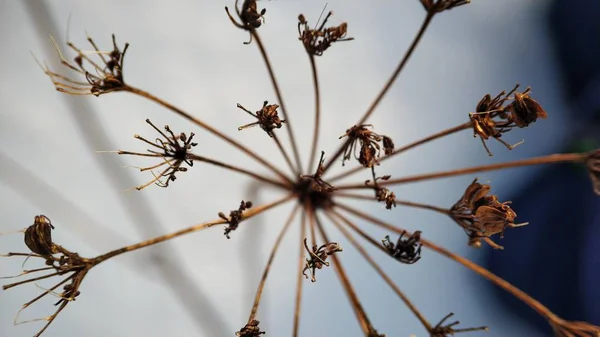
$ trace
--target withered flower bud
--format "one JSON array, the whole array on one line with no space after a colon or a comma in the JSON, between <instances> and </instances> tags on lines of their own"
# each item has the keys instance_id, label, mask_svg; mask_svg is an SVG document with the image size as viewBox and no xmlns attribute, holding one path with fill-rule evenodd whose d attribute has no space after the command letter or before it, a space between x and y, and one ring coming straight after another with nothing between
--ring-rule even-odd
<instances>
[{"instance_id":1,"label":"withered flower bud","mask_svg":"<svg viewBox=\"0 0 600 337\"><path fill-rule=\"evenodd\" d=\"M483 240L496 249L503 249L503 247L497 244L490 239L491 235L499 234L502 239L504 232L507 227L514 228L527 225L528 223L515 224L516 213L510 207L510 201L500 203L495 195L488 195L491 188L490 185L479 184L476 178L467 188L465 192L459 201L453 205L450 211L450 215L465 231L469 237L469 245L476 247L481 247L480 240Z\"/></svg>"},{"instance_id":2,"label":"withered flower bud","mask_svg":"<svg viewBox=\"0 0 600 337\"><path fill-rule=\"evenodd\" d=\"M308 278L305 271L310 270L311 274L311 283L316 281L315 273L316 269L321 269L325 266L329 266L329 262L326 261L327 257L335 253L344 251L336 242L332 242L324 244L317 249L317 245L312 245L312 250L308 248L307 239L306 237L304 240L304 245L307 252L309 253L310 257L306 259L306 264L303 270L303 275Z\"/></svg>"},{"instance_id":3,"label":"withered flower bud","mask_svg":"<svg viewBox=\"0 0 600 337\"><path fill-rule=\"evenodd\" d=\"M319 26L317 23L318 28L312 29L309 25L303 14L300 14L298 18L298 27L299 39L303 44L307 53L316 56L322 56L325 50L327 50L334 42L354 40L346 37L347 29L347 23L345 22L336 27L330 27L326 28L324 27L327 21L333 14L333 12L329 12L322 23Z\"/></svg>"},{"instance_id":4,"label":"withered flower bud","mask_svg":"<svg viewBox=\"0 0 600 337\"><path fill-rule=\"evenodd\" d=\"M363 166L367 168L370 168L377 164L377 149L374 147L370 145L363 145L360 150L360 155L358 159L359 163Z\"/></svg>"},{"instance_id":5,"label":"withered flower bud","mask_svg":"<svg viewBox=\"0 0 600 337\"><path fill-rule=\"evenodd\" d=\"M383 136L383 146L385 155L391 155L394 151L395 146L392 139L391 138L387 136Z\"/></svg>"},{"instance_id":6,"label":"withered flower bud","mask_svg":"<svg viewBox=\"0 0 600 337\"><path fill-rule=\"evenodd\" d=\"M529 97L529 88L523 93L515 93L513 102L507 107L508 111L512 112L511 116L513 121L518 127L523 128L534 122L539 118L543 119L547 118L547 113L538 102Z\"/></svg>"},{"instance_id":7,"label":"withered flower bud","mask_svg":"<svg viewBox=\"0 0 600 337\"><path fill-rule=\"evenodd\" d=\"M390 237L386 236L382 241L383 246L391 257L403 263L408 264L413 264L420 260L421 256L420 257L422 245L420 242L421 231L416 231L407 238L403 240L403 238L406 232L402 233L395 244L390 241Z\"/></svg>"},{"instance_id":8,"label":"withered flower bud","mask_svg":"<svg viewBox=\"0 0 600 337\"><path fill-rule=\"evenodd\" d=\"M240 331L236 332L236 336L241 337L257 337L266 333L265 331L260 331L259 324L260 322L257 320L252 320L243 327Z\"/></svg>"},{"instance_id":9,"label":"withered flower bud","mask_svg":"<svg viewBox=\"0 0 600 337\"><path fill-rule=\"evenodd\" d=\"M600 149L593 151L588 155L586 160L586 164L589 174L591 180L593 185L594 191L596 194L600 195Z\"/></svg>"},{"instance_id":10,"label":"withered flower bud","mask_svg":"<svg viewBox=\"0 0 600 337\"><path fill-rule=\"evenodd\" d=\"M380 151L382 146L383 147L385 155L389 155L393 153L394 149L394 143L390 137L378 134L368 129L368 128L373 126L370 124L364 124L360 125L356 125L346 130L345 134L339 137L339 140L347 136L349 139L344 146L343 151L343 158L342 165L344 165L345 161L350 159L353 153L358 146L360 146L358 158L354 152L354 155L361 165L367 168L370 168L378 164L378 158L381 154Z\"/></svg>"},{"instance_id":11,"label":"withered flower bud","mask_svg":"<svg viewBox=\"0 0 600 337\"><path fill-rule=\"evenodd\" d=\"M54 254L56 251L54 243L52 242L51 231L54 227L51 223L50 219L44 215L37 215L34 219L34 224L28 227L25 232L24 241L28 248L34 253L45 256Z\"/></svg>"},{"instance_id":12,"label":"withered flower bud","mask_svg":"<svg viewBox=\"0 0 600 337\"><path fill-rule=\"evenodd\" d=\"M236 13L241 22L236 21L230 13L228 8L226 5L225 10L231 22L237 27L243 30L252 32L251 31L260 27L265 21L264 16L266 14L266 10L264 7L259 13L256 0L244 0L241 9L237 7L238 1L236 1ZM250 44L252 41L252 34L250 34L250 40L243 44Z\"/></svg>"},{"instance_id":13,"label":"withered flower bud","mask_svg":"<svg viewBox=\"0 0 600 337\"><path fill-rule=\"evenodd\" d=\"M279 108L279 105L275 104L268 105L268 101L264 101L262 109L254 113L245 108L239 103L237 105L238 108L246 112L258 120L259 121L251 123L238 127L239 132L240 131L247 128L259 125L270 137L274 137L273 131L275 128L280 129L285 121L280 119L278 115L277 109Z\"/></svg>"},{"instance_id":14,"label":"withered flower bud","mask_svg":"<svg viewBox=\"0 0 600 337\"><path fill-rule=\"evenodd\" d=\"M259 28L264 20L263 16L266 14L266 10L264 7L259 14L257 7L257 2L254 0L245 0L242 7L241 14L241 18L244 23L254 28Z\"/></svg>"},{"instance_id":15,"label":"withered flower bud","mask_svg":"<svg viewBox=\"0 0 600 337\"><path fill-rule=\"evenodd\" d=\"M385 202L386 208L386 209L391 210L392 206L396 208L396 203L395 201L396 197L395 193L384 187L383 187L376 190L376 200L380 202Z\"/></svg>"},{"instance_id":16,"label":"withered flower bud","mask_svg":"<svg viewBox=\"0 0 600 337\"><path fill-rule=\"evenodd\" d=\"M243 219L243 212L248 209L252 207L252 201L246 201L242 200L238 209L230 211L229 219L224 213L220 212L219 211L218 215L221 219L225 220L228 224L224 231L224 235L229 239L230 239L229 233L237 229L240 223Z\"/></svg>"},{"instance_id":17,"label":"withered flower bud","mask_svg":"<svg viewBox=\"0 0 600 337\"><path fill-rule=\"evenodd\" d=\"M381 177L376 177L374 168L372 168L373 180L373 184L371 184L371 180L366 180L365 185L373 188L375 192L375 199L379 202L385 202L386 209L391 210L392 206L396 208L396 196L394 192L385 187L378 186L378 180L388 181L391 177L390 175L385 175Z\"/></svg>"}]
</instances>

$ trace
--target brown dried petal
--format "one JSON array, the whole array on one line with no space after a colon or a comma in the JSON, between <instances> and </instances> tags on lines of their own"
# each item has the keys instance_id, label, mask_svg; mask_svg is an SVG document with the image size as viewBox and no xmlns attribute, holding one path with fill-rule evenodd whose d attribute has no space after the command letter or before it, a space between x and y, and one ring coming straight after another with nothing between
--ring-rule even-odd
<instances>
[{"instance_id":1,"label":"brown dried petal","mask_svg":"<svg viewBox=\"0 0 600 337\"><path fill-rule=\"evenodd\" d=\"M516 125L521 128L525 127L534 122L539 118L547 119L547 114L540 104L531 98L526 94L515 93L515 97L513 103L510 104L508 108L512 111L512 118Z\"/></svg>"},{"instance_id":2,"label":"brown dried petal","mask_svg":"<svg viewBox=\"0 0 600 337\"><path fill-rule=\"evenodd\" d=\"M490 236L495 234L502 233L509 224L513 224L516 214L513 210L508 207L507 209L501 209L489 206L480 206L475 213L475 226L486 236Z\"/></svg>"},{"instance_id":3,"label":"brown dried petal","mask_svg":"<svg viewBox=\"0 0 600 337\"><path fill-rule=\"evenodd\" d=\"M25 232L24 241L28 248L34 253L42 255L52 255L54 252L54 245L51 236L51 230L54 228L51 223L49 218L43 215L39 215L34 217L34 224L28 227Z\"/></svg>"},{"instance_id":4,"label":"brown dried petal","mask_svg":"<svg viewBox=\"0 0 600 337\"><path fill-rule=\"evenodd\" d=\"M372 167L375 164L376 160L376 155L377 151L374 146L367 145L363 145L360 150L359 163L365 167L368 168Z\"/></svg>"},{"instance_id":5,"label":"brown dried petal","mask_svg":"<svg viewBox=\"0 0 600 337\"><path fill-rule=\"evenodd\" d=\"M481 184L477 182L476 178L468 187L465 192L463 199L467 207L471 209L476 209L476 203L488 194L491 189L491 186L486 184Z\"/></svg>"},{"instance_id":6,"label":"brown dried petal","mask_svg":"<svg viewBox=\"0 0 600 337\"><path fill-rule=\"evenodd\" d=\"M490 110L490 105L492 100L490 94L486 94L480 101L477 105L476 110L476 112L486 112Z\"/></svg>"},{"instance_id":7,"label":"brown dried petal","mask_svg":"<svg viewBox=\"0 0 600 337\"><path fill-rule=\"evenodd\" d=\"M384 136L383 137L383 146L385 154L385 155L389 155L393 153L394 151L395 146L392 139L390 137Z\"/></svg>"}]
</instances>

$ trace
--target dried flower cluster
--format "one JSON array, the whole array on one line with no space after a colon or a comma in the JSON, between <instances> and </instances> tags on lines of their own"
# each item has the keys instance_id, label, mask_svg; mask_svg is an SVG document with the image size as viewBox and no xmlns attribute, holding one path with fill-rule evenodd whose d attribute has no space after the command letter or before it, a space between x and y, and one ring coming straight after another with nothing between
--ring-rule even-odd
<instances>
[{"instance_id":1,"label":"dried flower cluster","mask_svg":"<svg viewBox=\"0 0 600 337\"><path fill-rule=\"evenodd\" d=\"M403 263L408 264L413 264L420 260L421 256L421 252L422 244L419 243L420 239L421 231L416 231L407 238L403 240L405 233L402 233L395 244L390 241L390 237L386 236L382 241L382 243L385 249L391 257Z\"/></svg>"},{"instance_id":2,"label":"dried flower cluster","mask_svg":"<svg viewBox=\"0 0 600 337\"><path fill-rule=\"evenodd\" d=\"M538 103L529 96L530 88L528 88L522 93L515 92L520 85L517 85L507 94L503 91L492 99L490 95L486 94L477 105L475 113L471 113L470 116L474 131L474 137L479 136L483 145L490 156L493 155L484 141L491 137L495 139L511 150L522 143L524 141L511 145L502 140L501 136L515 127L524 128L528 126L539 118L543 119L547 118L547 114L540 104ZM504 105L505 101L513 99L510 104Z\"/></svg>"},{"instance_id":3,"label":"dried flower cluster","mask_svg":"<svg viewBox=\"0 0 600 337\"><path fill-rule=\"evenodd\" d=\"M372 166L373 183L371 184L371 180L366 180L364 185L368 186L372 186L375 192L375 200L379 202L385 202L385 208L389 210L396 206L396 196L394 192L385 187L380 186L377 182L378 180L387 181L392 177L390 175L386 175L381 177L375 177L375 172Z\"/></svg>"},{"instance_id":4,"label":"dried flower cluster","mask_svg":"<svg viewBox=\"0 0 600 337\"><path fill-rule=\"evenodd\" d=\"M40 272L49 271L49 273L14 283L4 285L1 289L6 290L19 285L55 277L62 279L49 289L43 289L42 293L24 304L15 317L14 324L19 324L34 321L42 320L47 322L36 336L44 332L57 316L68 304L76 299L80 294L79 288L88 271L98 263L97 261L80 257L77 253L72 252L52 241L51 232L54 227L48 217L44 215L38 215L34 217L34 223L24 230L24 242L32 253L7 253L5 257L18 257L37 258L45 261L45 267L27 270L16 276L22 276ZM46 317L22 322L19 321L19 314L24 310L49 294L53 294L60 299L54 304L57 308L54 313ZM54 292L62 285L62 293Z\"/></svg>"},{"instance_id":5,"label":"dried flower cluster","mask_svg":"<svg viewBox=\"0 0 600 337\"><path fill-rule=\"evenodd\" d=\"M491 189L491 185L479 184L476 178L467 188L462 197L454 204L450 210L451 216L465 231L469 237L469 245L477 247L481 247L481 239L496 249L503 249L503 247L497 244L489 238L493 235L499 234L502 239L506 228L514 228L527 225L528 223L515 224L516 213L510 207L510 201L500 203L495 195L488 195Z\"/></svg>"},{"instance_id":6,"label":"dried flower cluster","mask_svg":"<svg viewBox=\"0 0 600 337\"><path fill-rule=\"evenodd\" d=\"M199 144L192 141L195 135L194 133L190 133L189 137L183 132L176 136L167 124L164 128L165 132L156 127L148 118L146 122L159 133L162 138L157 138L152 142L141 136L136 134L134 137L151 146L153 149L147 149L148 153L142 153L126 151L117 151L121 155L133 155L147 157L161 158L161 163L148 167L140 168L140 171L151 171L166 165L167 167L158 174L153 174L155 178L135 188L140 190L154 183L156 185L160 187L168 187L169 183L176 180L176 173L181 172L186 172L188 168L180 166L184 163L191 167L193 166L193 159L191 156L191 149ZM166 178L165 183L160 178Z\"/></svg>"},{"instance_id":7,"label":"dried flower cluster","mask_svg":"<svg viewBox=\"0 0 600 337\"><path fill-rule=\"evenodd\" d=\"M420 260L422 250L442 255L470 270L517 297L547 320L557 336L600 336L600 328L589 323L563 320L536 300L481 266L428 240L422 230L409 234L405 229L345 203L343 199L364 200L384 203L387 211L400 206L430 210L452 218L467 235L469 245L481 248L483 241L495 249L503 248L491 239L498 234L501 238L506 229L523 226L528 223L515 223L516 215L509 202L500 202L497 196L490 194L491 186L473 181L450 209L398 199L388 187L408 183L524 166L559 163L576 163L587 167L596 193L600 195L600 150L583 153L565 153L494 164L394 178L390 175L376 176L375 166L408 150L459 131L472 129L491 156L485 141L492 137L510 149L521 143L510 145L500 138L514 127L523 128L548 115L539 103L530 96L530 89L517 93L518 85L508 93L502 92L493 98L488 94L481 99L467 122L396 148L391 137L374 133L371 124L365 124L404 68L434 17L443 12L467 4L469 0L420 0L426 12L421 28L390 78L363 116L339 138L344 139L326 162L322 150L314 173L305 175L297 144L304 140L303 134L297 138L264 43L256 29L263 26L266 9L259 9L255 0L235 0L235 19L226 6L226 13L234 26L250 34L250 42L255 41L266 67L278 104L263 103L262 108L254 113L238 104L240 108L257 120L238 129L243 129L258 125L268 134L289 166L289 171L284 171L269 162L268 151L255 152L252 146L241 143L202 120L154 95L123 81L123 61L128 44L120 51L113 34L111 51L103 51L88 37L93 50L83 51L69 41L67 46L77 54L69 63L54 43L62 64L80 77L73 79L43 67L57 90L66 94L100 96L111 92L120 91L151 101L184 118L203 131L227 143L249 159L260 163L267 173L231 164L226 161L204 157L191 152L198 144L193 141L194 133L174 133L168 125L162 130L145 120L160 135L153 141L138 135L134 137L150 147L146 152L117 151L117 154L156 158L161 162L139 170L152 172L155 178L136 188L140 190L153 184L167 188L179 172L185 172L193 166L194 161L246 176L283 192L282 197L261 205L242 200L238 208L229 212L229 216L219 211L218 218L107 252L94 258L83 258L52 241L52 231L54 227L49 218L43 215L35 216L34 223L22 231L28 253L8 253L1 257L35 258L44 262L45 267L24 271L16 277L47 271L47 274L4 285L3 290L56 276L62 280L22 306L22 311L48 294L58 296L56 312L40 320L47 322L35 336L42 334L65 307L79 297L81 284L91 268L120 255L220 225L225 225L224 234L228 238L241 222L292 201L297 202L286 221L269 218L267 222L283 223L263 272L247 322L235 335L239 337L255 337L268 334L260 328L257 314L271 266L283 238L293 223L300 223L301 234L297 242L300 256L297 260L293 336L298 337L301 323L302 289L310 275L311 282L316 282L315 270L331 266L350 302L363 335L369 337L382 337L370 319L341 261L345 257L336 238L330 239L330 226L334 226L371 266L408 308L431 337L452 336L460 332L483 331L488 327L455 328L460 322L445 323L453 314L449 314L433 325L355 237L361 237L367 243L394 260L411 266ZM310 28L303 14L299 16L298 33L310 60L315 94L315 121L307 171L311 171L318 154L318 139L321 117L320 89L315 56L320 56L335 42L353 40L346 36L348 23L334 27L325 27L333 12L329 12L320 25ZM342 158L342 167L353 155L360 165L332 178L327 175L331 166ZM381 242L362 228L368 225L376 226L399 237L394 243L387 235ZM331 183L355 173L363 172L370 167L372 180L357 179L354 183ZM273 129L280 129L284 122L287 127L278 132L289 134L289 147L280 142ZM369 194L348 193L348 189ZM236 242L224 240L228 245Z\"/></svg>"},{"instance_id":8,"label":"dried flower cluster","mask_svg":"<svg viewBox=\"0 0 600 337\"><path fill-rule=\"evenodd\" d=\"M325 28L325 25L330 17L333 15L333 12L329 12L319 27L315 29L311 29L308 24L308 22L303 14L300 14L298 18L298 27L299 39L303 44L308 54L316 56L322 56L325 50L327 50L333 43L343 41L350 41L354 39L350 37L346 37L347 31L347 24L345 21L336 27L331 27Z\"/></svg>"},{"instance_id":9,"label":"dried flower cluster","mask_svg":"<svg viewBox=\"0 0 600 337\"><path fill-rule=\"evenodd\" d=\"M88 56L89 53L78 48L69 42L67 45L77 53L72 62L67 61L63 56L55 41L54 42L60 58L63 65L75 72L83 75L86 81L74 80L52 71L46 66L42 67L46 73L51 79L58 91L76 95L87 95L91 94L97 96L111 92L125 90L127 89L123 76L123 66L124 56L130 44L126 43L122 52L117 45L115 35L112 34L113 50L108 52L100 51L92 38L88 36L88 41L93 48L92 53L99 55L100 64ZM92 69L88 70L89 65Z\"/></svg>"},{"instance_id":10,"label":"dried flower cluster","mask_svg":"<svg viewBox=\"0 0 600 337\"><path fill-rule=\"evenodd\" d=\"M225 228L224 234L229 240L230 238L229 233L234 230L238 228L239 224L243 219L243 212L248 209L252 207L252 201L246 201L242 200L237 210L230 211L229 219L224 213L220 212L219 211L218 215L221 219L225 220L229 225Z\"/></svg>"},{"instance_id":11,"label":"dried flower cluster","mask_svg":"<svg viewBox=\"0 0 600 337\"><path fill-rule=\"evenodd\" d=\"M272 138L274 137L273 129L277 128L277 129L281 128L285 120L281 120L278 115L277 109L279 108L279 105L275 104L268 105L268 101L264 101L263 106L260 110L255 113L255 114L248 110L238 103L237 106L240 109L246 112L258 120L256 122L248 124L238 127L238 130L241 130L258 125Z\"/></svg>"},{"instance_id":12,"label":"dried flower cluster","mask_svg":"<svg viewBox=\"0 0 600 337\"><path fill-rule=\"evenodd\" d=\"M368 128L373 126L369 124L364 124L360 125L355 125L349 129L347 129L345 134L339 137L339 140L348 136L348 140L344 146L343 163L347 160L351 160L352 153L363 167L370 168L378 164L378 159L381 155L381 148L383 148L385 155L391 155L394 151L394 143L390 137L378 134L368 129ZM355 151L359 147L359 154L357 155Z\"/></svg>"},{"instance_id":13,"label":"dried flower cluster","mask_svg":"<svg viewBox=\"0 0 600 337\"><path fill-rule=\"evenodd\" d=\"M306 264L303 270L303 274L308 280L308 275L306 275L306 271L309 270L311 274L311 281L314 282L316 281L315 273L316 269L321 269L325 266L329 266L329 262L326 261L329 256L335 254L333 253L342 252L342 248L335 242L326 243L317 248L316 244L312 244L312 249L309 249L307 242L307 237L304 240L304 245L306 250L309 254L310 258L306 258Z\"/></svg>"}]
</instances>

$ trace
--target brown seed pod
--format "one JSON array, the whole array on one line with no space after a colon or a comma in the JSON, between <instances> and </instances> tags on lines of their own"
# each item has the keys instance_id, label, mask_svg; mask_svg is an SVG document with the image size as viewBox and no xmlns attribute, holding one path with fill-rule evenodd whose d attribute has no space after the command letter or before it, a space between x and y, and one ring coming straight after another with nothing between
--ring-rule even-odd
<instances>
[{"instance_id":1,"label":"brown seed pod","mask_svg":"<svg viewBox=\"0 0 600 337\"><path fill-rule=\"evenodd\" d=\"M28 248L34 253L45 256L46 255L51 255L55 253L55 246L52 241L51 234L51 230L55 228L51 223L50 219L44 215L39 215L34 217L34 224L28 227L25 232L24 241Z\"/></svg>"},{"instance_id":2,"label":"brown seed pod","mask_svg":"<svg viewBox=\"0 0 600 337\"><path fill-rule=\"evenodd\" d=\"M514 93L514 102L507 107L512 113L511 115L512 119L517 126L521 128L525 127L534 122L539 118L543 119L547 118L547 113L538 102L531 98L529 96L527 92L523 93Z\"/></svg>"}]
</instances>

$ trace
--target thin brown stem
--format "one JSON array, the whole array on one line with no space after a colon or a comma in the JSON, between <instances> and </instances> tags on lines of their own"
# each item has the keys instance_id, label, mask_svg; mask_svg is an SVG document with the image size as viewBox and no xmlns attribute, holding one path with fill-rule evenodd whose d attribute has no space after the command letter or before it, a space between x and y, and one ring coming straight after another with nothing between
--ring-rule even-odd
<instances>
[{"instance_id":1,"label":"thin brown stem","mask_svg":"<svg viewBox=\"0 0 600 337\"><path fill-rule=\"evenodd\" d=\"M296 163L296 168L295 175L298 176L302 168L301 161L299 155L298 147L296 143L296 140L288 111L285 106L281 92L273 70L267 53L263 43L258 32L253 28L250 32L257 44L268 71L273 86L282 112L282 116L286 121L288 132L289 138Z\"/></svg>"},{"instance_id":2,"label":"thin brown stem","mask_svg":"<svg viewBox=\"0 0 600 337\"><path fill-rule=\"evenodd\" d=\"M124 90L154 102L166 108L187 119L193 123L232 145L241 151L259 162L277 174L280 178L289 183L292 184L292 180L272 164L268 162L263 158L251 150L225 134L199 119L192 116L183 110L158 97L138 88L127 85Z\"/></svg>"},{"instance_id":3,"label":"thin brown stem","mask_svg":"<svg viewBox=\"0 0 600 337\"><path fill-rule=\"evenodd\" d=\"M439 132L424 138L401 147L394 150L392 154L386 156L379 160L379 164L380 163L394 156L407 151L411 149L427 143L431 141L435 140L472 127L471 121L466 123L462 124ZM333 182L340 179L344 178L355 173L363 170L365 168L363 166L359 166L354 168L328 179L328 181Z\"/></svg>"},{"instance_id":4,"label":"thin brown stem","mask_svg":"<svg viewBox=\"0 0 600 337\"><path fill-rule=\"evenodd\" d=\"M266 265L258 287L256 293L254 302L248 321L248 323L255 319L266 282L269 271L278 249L281 242L283 238L287 232L299 209L299 205L297 204L292 211L289 216L279 234L277 238L273 247Z\"/></svg>"},{"instance_id":5,"label":"thin brown stem","mask_svg":"<svg viewBox=\"0 0 600 337\"><path fill-rule=\"evenodd\" d=\"M313 166L316 154L318 141L319 137L320 123L320 92L318 76L316 65L316 61L314 55L307 53L310 61L312 73L315 98L315 122L314 126L313 137L310 153L309 162L308 166L307 171L310 171Z\"/></svg>"},{"instance_id":6,"label":"thin brown stem","mask_svg":"<svg viewBox=\"0 0 600 337\"><path fill-rule=\"evenodd\" d=\"M447 171L431 173L384 181L379 184L383 185L394 185L442 178L489 171L518 167L556 163L579 162L584 162L589 155L585 153L570 153L566 154L557 154L514 161L473 167ZM349 189L372 188L363 184L355 184L353 185L349 185L337 186L336 189Z\"/></svg>"},{"instance_id":7,"label":"thin brown stem","mask_svg":"<svg viewBox=\"0 0 600 337\"><path fill-rule=\"evenodd\" d=\"M3 285L2 288L3 290L7 290L16 286L45 279L64 274L65 273L59 272L56 272L52 273L33 278L16 282L14 283Z\"/></svg>"},{"instance_id":8,"label":"thin brown stem","mask_svg":"<svg viewBox=\"0 0 600 337\"><path fill-rule=\"evenodd\" d=\"M201 156L194 154L188 154L187 159L195 160L210 164L233 171L250 176L260 181L267 183L286 189L290 186L283 183L253 172L245 169L212 159Z\"/></svg>"},{"instance_id":9,"label":"thin brown stem","mask_svg":"<svg viewBox=\"0 0 600 337\"><path fill-rule=\"evenodd\" d=\"M187 234L195 232L217 225L227 223L227 221L219 218L220 219L192 226L178 231L163 235L131 245L117 249L92 259L94 264L98 264L118 255L146 247L178 237ZM293 198L293 193L287 196L267 204L249 209L244 211L243 218L244 220L252 217L286 202Z\"/></svg>"},{"instance_id":10,"label":"thin brown stem","mask_svg":"<svg viewBox=\"0 0 600 337\"><path fill-rule=\"evenodd\" d=\"M301 305L303 285L303 268L305 264L305 260L304 255L305 254L304 247L302 242L306 234L307 225L306 212L301 212L301 226L300 230L299 251L298 266L296 279L297 283L296 288L296 293L294 311L293 337L298 337L299 332L300 320Z\"/></svg>"},{"instance_id":11,"label":"thin brown stem","mask_svg":"<svg viewBox=\"0 0 600 337\"><path fill-rule=\"evenodd\" d=\"M315 223L315 211L313 207L308 199L305 203L305 212L307 213L309 225L309 229L311 238L311 245L313 246L317 246L316 242Z\"/></svg>"},{"instance_id":12,"label":"thin brown stem","mask_svg":"<svg viewBox=\"0 0 600 337\"><path fill-rule=\"evenodd\" d=\"M450 215L450 211L448 209L432 205L408 201L397 199L393 200L397 204L405 206L430 210L446 215ZM350 193L343 192L339 192L335 191L334 196L338 197L342 197L356 199L375 201L377 201L373 196L369 196Z\"/></svg>"},{"instance_id":13,"label":"thin brown stem","mask_svg":"<svg viewBox=\"0 0 600 337\"><path fill-rule=\"evenodd\" d=\"M461 264L471 270L508 292L526 304L539 314L547 319L552 321L556 320L557 316L541 303L508 282L492 273L483 267L473 262L431 242L425 239L421 238L422 245ZM411 235L409 231L394 226L384 221L371 216L365 213L344 205L337 204L337 206L354 215L374 224L399 234L405 233Z\"/></svg>"},{"instance_id":14,"label":"thin brown stem","mask_svg":"<svg viewBox=\"0 0 600 337\"><path fill-rule=\"evenodd\" d=\"M290 169L292 173L296 174L296 171L292 162L287 152L283 147L277 135L278 134L273 133L273 138L276 143L276 144L284 158Z\"/></svg>"},{"instance_id":15,"label":"thin brown stem","mask_svg":"<svg viewBox=\"0 0 600 337\"><path fill-rule=\"evenodd\" d=\"M374 329L362 305L359 300L357 295L349 280L345 270L342 265L340 259L334 254L330 256L333 261L333 267L350 301L361 328L365 336L368 336ZM317 226L317 227L324 242L331 242L317 214L314 214Z\"/></svg>"},{"instance_id":16,"label":"thin brown stem","mask_svg":"<svg viewBox=\"0 0 600 337\"><path fill-rule=\"evenodd\" d=\"M418 32L395 70L371 105L356 125L362 125L369 118L393 84L407 63L423 36L435 14L436 13L429 12L426 16ZM329 168L343 152L348 142L352 140L349 138L338 150L333 157L330 158L329 162L325 165L324 172L328 170Z\"/></svg>"},{"instance_id":17,"label":"thin brown stem","mask_svg":"<svg viewBox=\"0 0 600 337\"><path fill-rule=\"evenodd\" d=\"M333 223L369 263L400 298L409 309L420 321L427 331L431 331L431 325L414 304L383 270L347 230L342 225L335 217L342 220L347 226L351 227L354 231L381 250L387 255L389 256L383 247L376 241L348 219L334 210L332 210L325 213Z\"/></svg>"}]
</instances>

